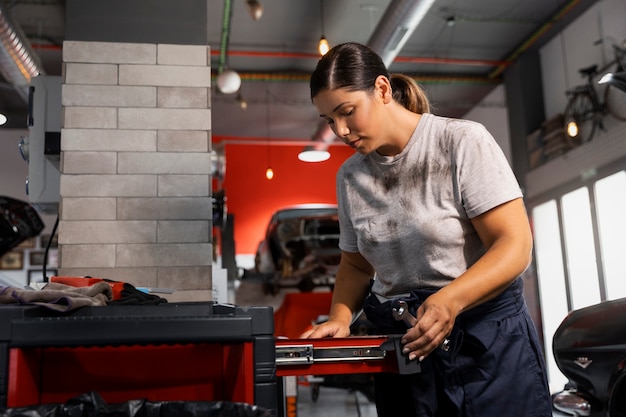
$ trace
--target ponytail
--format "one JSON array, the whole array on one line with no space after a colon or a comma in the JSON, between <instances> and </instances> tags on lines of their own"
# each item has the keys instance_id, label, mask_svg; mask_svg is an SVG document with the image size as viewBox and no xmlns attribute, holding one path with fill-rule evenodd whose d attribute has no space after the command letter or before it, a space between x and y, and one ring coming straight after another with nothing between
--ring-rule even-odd
<instances>
[{"instance_id":1,"label":"ponytail","mask_svg":"<svg viewBox=\"0 0 626 417\"><path fill-rule=\"evenodd\" d=\"M393 99L412 112L421 114L426 113L430 113L431 107L425 92L412 77L402 74L395 73L391 74L390 81L393 93Z\"/></svg>"}]
</instances>

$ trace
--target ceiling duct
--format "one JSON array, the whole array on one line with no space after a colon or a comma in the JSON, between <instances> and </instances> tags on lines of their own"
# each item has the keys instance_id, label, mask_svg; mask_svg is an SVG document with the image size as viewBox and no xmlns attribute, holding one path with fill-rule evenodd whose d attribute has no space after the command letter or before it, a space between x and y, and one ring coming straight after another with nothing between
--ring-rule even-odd
<instances>
[{"instance_id":1,"label":"ceiling duct","mask_svg":"<svg viewBox=\"0 0 626 417\"><path fill-rule=\"evenodd\" d=\"M413 32L417 27L433 4L435 0L393 0L387 8L379 23L372 34L367 45L380 55L385 65L389 67ZM312 144L305 151L312 149L317 151L326 150L336 137L327 123L322 120L311 140Z\"/></svg>"},{"instance_id":2,"label":"ceiling duct","mask_svg":"<svg viewBox=\"0 0 626 417\"><path fill-rule=\"evenodd\" d=\"M30 44L19 26L14 23L5 5L0 0L0 72L7 82L11 84L25 101L28 102L28 89L31 78L41 74L45 74L42 68L37 55L33 51Z\"/></svg>"},{"instance_id":3,"label":"ceiling duct","mask_svg":"<svg viewBox=\"0 0 626 417\"><path fill-rule=\"evenodd\" d=\"M435 0L423 0L419 1L411 0L396 0L391 2L374 31L367 45L380 55L385 65L389 67L398 55L400 51L433 4Z\"/></svg>"}]
</instances>

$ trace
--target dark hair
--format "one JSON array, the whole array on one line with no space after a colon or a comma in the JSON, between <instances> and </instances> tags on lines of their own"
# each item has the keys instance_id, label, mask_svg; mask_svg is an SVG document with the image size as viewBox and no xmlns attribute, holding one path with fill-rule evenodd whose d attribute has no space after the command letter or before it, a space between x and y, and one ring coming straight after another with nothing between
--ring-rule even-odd
<instances>
[{"instance_id":1,"label":"dark hair","mask_svg":"<svg viewBox=\"0 0 626 417\"><path fill-rule=\"evenodd\" d=\"M373 92L376 78L381 75L389 79L392 89L394 99L408 109L417 113L426 113L430 111L430 105L425 93L411 77L401 74L390 75L380 56L370 48L364 45L350 42L338 45L334 47L318 61L317 65L310 79L311 100L322 90L333 90L343 88L353 91L360 91Z\"/></svg>"}]
</instances>

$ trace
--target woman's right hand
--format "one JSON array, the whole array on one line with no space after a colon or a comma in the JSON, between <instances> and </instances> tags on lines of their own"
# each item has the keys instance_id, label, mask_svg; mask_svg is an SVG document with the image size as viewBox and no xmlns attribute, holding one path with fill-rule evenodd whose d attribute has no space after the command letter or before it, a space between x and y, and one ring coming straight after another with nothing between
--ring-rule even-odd
<instances>
[{"instance_id":1,"label":"woman's right hand","mask_svg":"<svg viewBox=\"0 0 626 417\"><path fill-rule=\"evenodd\" d=\"M366 296L369 291L370 280L374 275L373 268L360 253L354 253L342 251L342 255L336 276L331 308L329 314L329 319L325 322L314 326L302 334L299 338L318 338L331 337L338 338L350 336L350 325L352 321L354 311L359 311Z\"/></svg>"},{"instance_id":2,"label":"woman's right hand","mask_svg":"<svg viewBox=\"0 0 626 417\"><path fill-rule=\"evenodd\" d=\"M337 320L329 320L323 323L315 325L310 329L305 332L299 337L303 339L312 338L335 337L335 338L346 337L350 335L350 328L341 321Z\"/></svg>"}]
</instances>

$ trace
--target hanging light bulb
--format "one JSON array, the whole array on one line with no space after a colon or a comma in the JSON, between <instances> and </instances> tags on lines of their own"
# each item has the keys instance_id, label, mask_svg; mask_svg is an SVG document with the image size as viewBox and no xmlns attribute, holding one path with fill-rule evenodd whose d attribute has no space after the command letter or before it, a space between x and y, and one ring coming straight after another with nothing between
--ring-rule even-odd
<instances>
[{"instance_id":1,"label":"hanging light bulb","mask_svg":"<svg viewBox=\"0 0 626 417\"><path fill-rule=\"evenodd\" d=\"M271 166L271 149L272 143L271 136L270 119L271 121L270 112L270 94L269 89L266 89L266 135L268 143L267 144L267 151L268 167L265 173L267 180L272 180L274 176L274 172Z\"/></svg>"},{"instance_id":2,"label":"hanging light bulb","mask_svg":"<svg viewBox=\"0 0 626 417\"><path fill-rule=\"evenodd\" d=\"M246 1L248 8L248 10L252 18L256 21L260 20L263 14L263 7L259 1L255 0L248 0Z\"/></svg>"},{"instance_id":3,"label":"hanging light bulb","mask_svg":"<svg viewBox=\"0 0 626 417\"><path fill-rule=\"evenodd\" d=\"M575 120L571 119L567 124L566 129L567 134L572 138L574 138L578 135L579 131L578 126Z\"/></svg>"},{"instance_id":4,"label":"hanging light bulb","mask_svg":"<svg viewBox=\"0 0 626 417\"><path fill-rule=\"evenodd\" d=\"M327 39L323 36L322 36L319 42L318 49L321 56L325 55L330 49L329 43L328 43Z\"/></svg>"},{"instance_id":5,"label":"hanging light bulb","mask_svg":"<svg viewBox=\"0 0 626 417\"><path fill-rule=\"evenodd\" d=\"M239 92L237 96L236 100L239 104L241 109L246 111L248 103L247 102L243 97L241 93Z\"/></svg>"},{"instance_id":6,"label":"hanging light bulb","mask_svg":"<svg viewBox=\"0 0 626 417\"><path fill-rule=\"evenodd\" d=\"M319 53L323 56L324 55L329 51L330 47L328 42L324 34L324 17L323 0L320 0L320 13L321 33L322 33L318 46Z\"/></svg>"}]
</instances>

